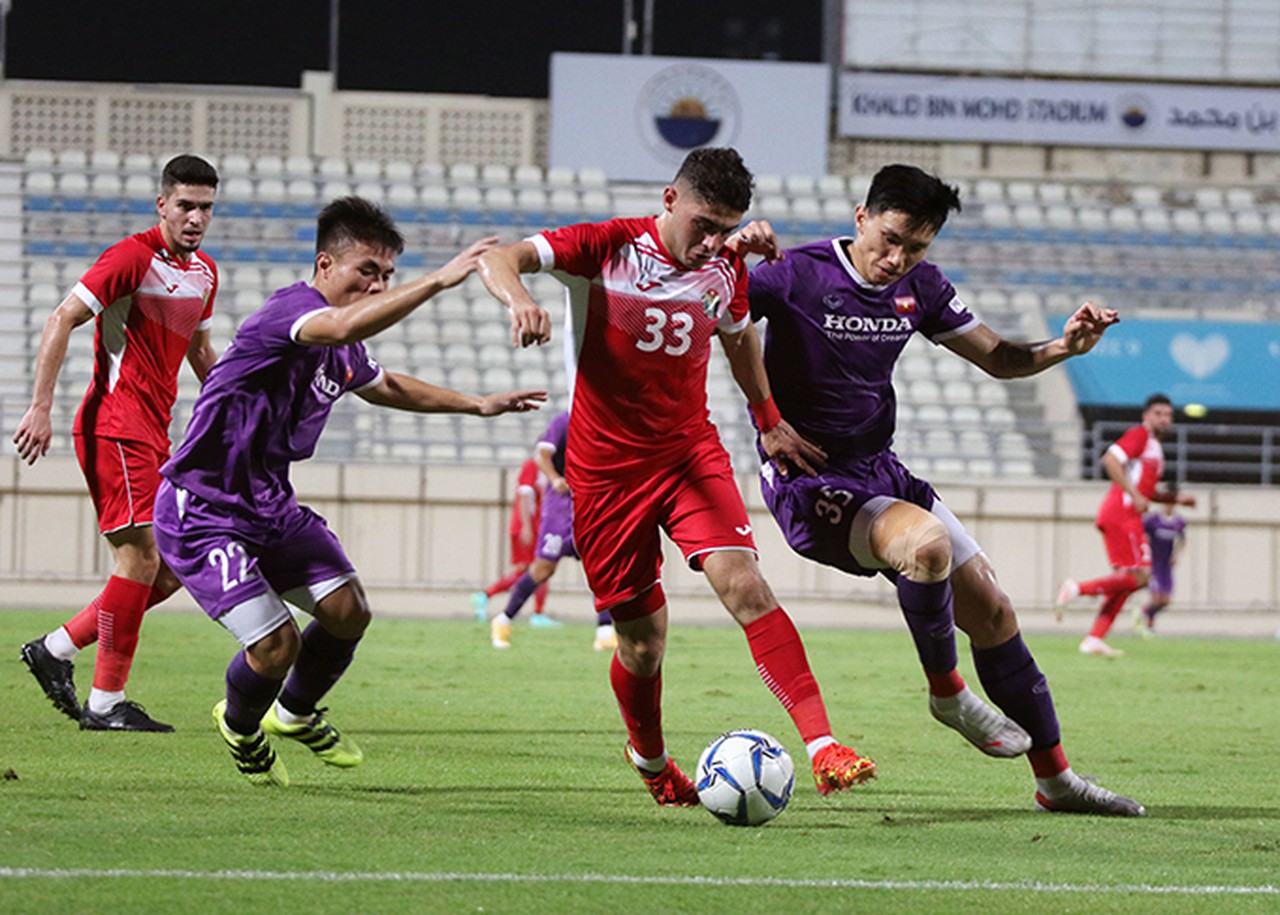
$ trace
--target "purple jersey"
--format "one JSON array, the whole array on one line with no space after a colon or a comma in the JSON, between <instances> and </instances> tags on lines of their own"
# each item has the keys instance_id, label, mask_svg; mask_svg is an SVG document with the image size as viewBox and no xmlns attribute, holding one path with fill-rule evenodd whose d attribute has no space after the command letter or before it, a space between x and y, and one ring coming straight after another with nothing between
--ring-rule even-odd
<instances>
[{"instance_id":1,"label":"purple jersey","mask_svg":"<svg viewBox=\"0 0 1280 915\"><path fill-rule=\"evenodd\" d=\"M552 464L558 474L565 476L565 455L570 414L566 411L561 413L552 419L537 445L550 445L554 450L551 457Z\"/></svg>"},{"instance_id":2,"label":"purple jersey","mask_svg":"<svg viewBox=\"0 0 1280 915\"><path fill-rule=\"evenodd\" d=\"M823 447L834 462L876 454L890 445L895 427L896 400L892 384L893 365L913 332L920 332L936 344L974 329L980 323L960 300L954 288L937 267L923 260L905 276L886 286L872 286L857 273L845 249L852 239L841 237L789 248L783 260L758 265L750 274L749 293L753 319L767 318L764 359L773 394L782 415L800 434Z\"/></svg>"},{"instance_id":3,"label":"purple jersey","mask_svg":"<svg viewBox=\"0 0 1280 915\"><path fill-rule=\"evenodd\" d=\"M1177 546L1184 537L1186 522L1181 515L1168 515L1163 512L1154 512L1146 515L1143 520L1143 526L1146 531L1151 551L1153 568L1169 568Z\"/></svg>"},{"instance_id":4,"label":"purple jersey","mask_svg":"<svg viewBox=\"0 0 1280 915\"><path fill-rule=\"evenodd\" d=\"M378 383L383 371L360 342L332 347L297 343L296 336L306 319L330 306L320 293L303 282L277 291L240 328L206 378L182 444L160 471L172 484L234 514L250 518L268 518L281 515L296 502L289 478L289 465L312 456L334 402L344 393Z\"/></svg>"}]
</instances>

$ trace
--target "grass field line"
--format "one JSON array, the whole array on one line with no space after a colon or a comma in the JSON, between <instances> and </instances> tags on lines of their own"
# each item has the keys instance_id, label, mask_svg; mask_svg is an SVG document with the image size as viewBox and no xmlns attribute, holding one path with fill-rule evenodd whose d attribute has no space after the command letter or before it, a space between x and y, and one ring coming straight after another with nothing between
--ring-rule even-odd
<instances>
[{"instance_id":1,"label":"grass field line","mask_svg":"<svg viewBox=\"0 0 1280 915\"><path fill-rule=\"evenodd\" d=\"M238 881L393 882L420 883L560 883L740 887L819 888L887 890L1013 891L1051 893L1106 893L1147 895L1229 896L1280 895L1280 886L1097 884L1048 883L1028 881L1008 882L982 881L817 879L688 876L581 874L543 874L431 872L363 872L222 870L204 871L173 869L53 869L0 867L0 879L112 879L123 878Z\"/></svg>"}]
</instances>

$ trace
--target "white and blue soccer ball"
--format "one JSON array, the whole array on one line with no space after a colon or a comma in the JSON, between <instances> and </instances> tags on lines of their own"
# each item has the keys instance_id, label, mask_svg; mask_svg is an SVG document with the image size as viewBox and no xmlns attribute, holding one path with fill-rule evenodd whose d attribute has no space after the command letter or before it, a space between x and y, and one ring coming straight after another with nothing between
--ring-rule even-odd
<instances>
[{"instance_id":1,"label":"white and blue soccer ball","mask_svg":"<svg viewBox=\"0 0 1280 915\"><path fill-rule=\"evenodd\" d=\"M794 765L788 751L769 734L753 729L737 729L726 733L712 741L700 756L697 767L696 786L701 804L724 823L740 826L759 826L773 819L786 807L794 786Z\"/></svg>"}]
</instances>

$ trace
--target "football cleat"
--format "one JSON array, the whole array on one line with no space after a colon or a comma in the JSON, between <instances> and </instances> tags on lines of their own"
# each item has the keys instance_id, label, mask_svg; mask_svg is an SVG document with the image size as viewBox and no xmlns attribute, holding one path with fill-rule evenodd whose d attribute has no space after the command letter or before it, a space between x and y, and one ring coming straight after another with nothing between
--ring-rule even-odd
<instances>
[{"instance_id":1,"label":"football cleat","mask_svg":"<svg viewBox=\"0 0 1280 915\"><path fill-rule=\"evenodd\" d=\"M1123 656L1124 650L1112 648L1103 640L1094 636L1086 636L1079 645L1079 652L1083 654L1111 657L1118 657Z\"/></svg>"},{"instance_id":2,"label":"football cleat","mask_svg":"<svg viewBox=\"0 0 1280 915\"><path fill-rule=\"evenodd\" d=\"M276 754L264 732L260 729L253 735L242 735L230 730L225 721L226 700L221 700L213 707L212 715L222 738L227 745L239 771L253 784L263 786L275 785L283 787L289 786L289 777L283 762Z\"/></svg>"},{"instance_id":3,"label":"football cleat","mask_svg":"<svg viewBox=\"0 0 1280 915\"><path fill-rule=\"evenodd\" d=\"M318 709L305 723L298 725L287 725L279 719L274 702L262 719L262 728L266 733L299 741L309 748L319 758L328 765L344 768L356 767L364 760L363 751L351 740L342 736L339 731L326 720L323 713L328 709Z\"/></svg>"},{"instance_id":4,"label":"football cleat","mask_svg":"<svg viewBox=\"0 0 1280 915\"><path fill-rule=\"evenodd\" d=\"M629 743L624 749L625 758L641 777L656 803L666 807L683 807L696 806L700 803L696 787L691 779L669 758L661 772L655 774L647 772L635 764Z\"/></svg>"},{"instance_id":5,"label":"football cleat","mask_svg":"<svg viewBox=\"0 0 1280 915\"><path fill-rule=\"evenodd\" d=\"M20 656L54 707L75 721L80 721L81 709L76 694L74 680L74 664L70 661L58 659L51 654L45 646L43 637L21 645Z\"/></svg>"},{"instance_id":6,"label":"football cleat","mask_svg":"<svg viewBox=\"0 0 1280 915\"><path fill-rule=\"evenodd\" d=\"M596 633L593 642L592 647L594 651L604 652L605 651L612 652L616 650L618 645L616 633L611 625L603 625L597 627Z\"/></svg>"},{"instance_id":7,"label":"football cleat","mask_svg":"<svg viewBox=\"0 0 1280 915\"><path fill-rule=\"evenodd\" d=\"M812 762L812 770L819 795L825 796L865 782L876 777L876 764L870 759L859 755L851 748L837 743L826 746L817 753Z\"/></svg>"},{"instance_id":8,"label":"football cleat","mask_svg":"<svg viewBox=\"0 0 1280 915\"><path fill-rule=\"evenodd\" d=\"M1054 608L1056 622L1062 622L1064 618L1066 605L1080 596L1080 587L1074 579L1066 579L1062 584L1055 599Z\"/></svg>"},{"instance_id":9,"label":"football cleat","mask_svg":"<svg viewBox=\"0 0 1280 915\"><path fill-rule=\"evenodd\" d=\"M477 622L484 622L487 618L487 611L489 600L488 595L482 591L478 591L470 594L470 602L475 618Z\"/></svg>"},{"instance_id":10,"label":"football cleat","mask_svg":"<svg viewBox=\"0 0 1280 915\"><path fill-rule=\"evenodd\" d=\"M1031 746L1031 736L1018 724L995 710L966 686L960 693L950 697L929 696L930 711L935 719L958 732L976 747L989 756L1011 758L1024 754Z\"/></svg>"},{"instance_id":11,"label":"football cleat","mask_svg":"<svg viewBox=\"0 0 1280 915\"><path fill-rule=\"evenodd\" d=\"M87 704L82 709L80 717L80 730L151 732L174 732L174 726L152 719L140 704L129 700L122 700L105 713L97 713L91 710Z\"/></svg>"},{"instance_id":12,"label":"football cleat","mask_svg":"<svg viewBox=\"0 0 1280 915\"><path fill-rule=\"evenodd\" d=\"M529 619L530 626L534 628L545 628L550 629L563 627L564 623L551 617L544 613L536 612Z\"/></svg>"},{"instance_id":13,"label":"football cleat","mask_svg":"<svg viewBox=\"0 0 1280 915\"><path fill-rule=\"evenodd\" d=\"M491 643L494 648L503 649L510 647L511 625L505 614L498 614L491 622Z\"/></svg>"},{"instance_id":14,"label":"football cleat","mask_svg":"<svg viewBox=\"0 0 1280 915\"><path fill-rule=\"evenodd\" d=\"M1077 813L1110 816L1140 817L1145 815L1145 808L1141 803L1090 783L1069 770L1055 780L1066 783L1050 797L1038 790L1034 796L1037 810L1054 813Z\"/></svg>"}]
</instances>

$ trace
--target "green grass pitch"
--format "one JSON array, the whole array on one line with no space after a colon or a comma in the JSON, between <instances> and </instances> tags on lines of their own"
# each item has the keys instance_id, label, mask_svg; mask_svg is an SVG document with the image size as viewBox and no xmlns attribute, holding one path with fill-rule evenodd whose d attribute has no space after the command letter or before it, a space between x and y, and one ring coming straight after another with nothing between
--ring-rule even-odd
<instances>
[{"instance_id":1,"label":"green grass pitch","mask_svg":"<svg viewBox=\"0 0 1280 915\"><path fill-rule=\"evenodd\" d=\"M289 789L254 788L237 774L209 719L234 642L199 615L158 612L147 617L129 694L178 729L174 734L84 734L49 705L17 657L18 645L62 621L61 613L0 612L0 769L17 775L0 781L0 912L31 912L732 912L1274 912L1280 909L1280 642L1178 639L1126 641L1122 660L1080 656L1066 634L1028 639L1055 691L1067 752L1076 771L1147 804L1146 819L1118 820L1036 813L1026 761L988 759L931 719L908 633L802 629L838 736L879 762L880 779L829 800L816 795L797 733L758 677L737 628L682 626L675 607L665 675L665 715L670 751L689 770L709 739L732 726L760 727L782 740L797 759L797 787L789 808L763 829L734 829L695 809L658 809L621 757L625 735L607 682L608 657L590 650L591 628L535 629L519 624L509 652L490 649L487 627L475 623L377 619L346 677L329 697L330 717L367 752L364 766L347 772L324 767L297 743L278 742L294 783ZM88 650L79 662L78 686L87 696L93 655ZM964 652L960 670L977 686Z\"/></svg>"}]
</instances>

